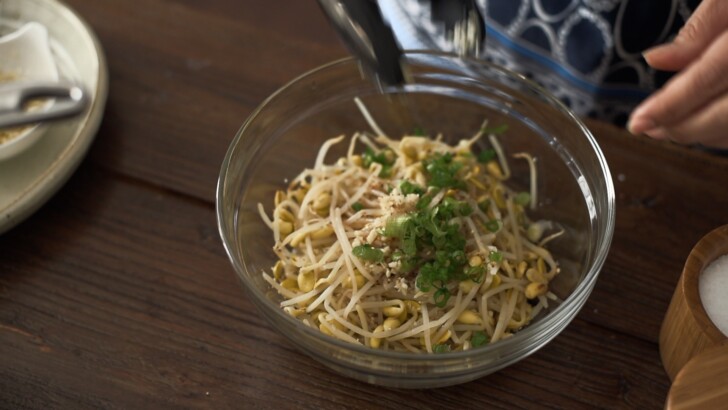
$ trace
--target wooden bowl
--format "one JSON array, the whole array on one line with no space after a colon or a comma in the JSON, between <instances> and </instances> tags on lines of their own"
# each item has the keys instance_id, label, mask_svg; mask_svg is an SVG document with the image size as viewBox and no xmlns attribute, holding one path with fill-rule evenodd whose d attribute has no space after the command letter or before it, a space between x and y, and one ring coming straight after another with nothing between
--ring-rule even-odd
<instances>
[{"instance_id":1,"label":"wooden bowl","mask_svg":"<svg viewBox=\"0 0 728 410\"><path fill-rule=\"evenodd\" d=\"M710 348L691 359L679 372L675 378L669 392L665 407L666 410L693 410L725 408L728 403L728 389L726 385L728 378L728 343L717 347Z\"/></svg>"},{"instance_id":2,"label":"wooden bowl","mask_svg":"<svg viewBox=\"0 0 728 410\"><path fill-rule=\"evenodd\" d=\"M661 358L664 367L671 380L675 380L676 375L691 358L710 348L728 343L728 338L716 327L708 316L703 306L699 293L699 278L705 268L720 256L728 254L728 224L714 230L702 238L694 247L688 257L681 276L662 324L659 341Z\"/></svg>"}]
</instances>

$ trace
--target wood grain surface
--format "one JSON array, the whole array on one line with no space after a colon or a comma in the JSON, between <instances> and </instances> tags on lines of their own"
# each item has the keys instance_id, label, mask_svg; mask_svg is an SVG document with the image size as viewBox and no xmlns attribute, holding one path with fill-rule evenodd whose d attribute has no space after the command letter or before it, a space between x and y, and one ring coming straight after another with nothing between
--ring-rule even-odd
<instances>
[{"instance_id":1,"label":"wood grain surface","mask_svg":"<svg viewBox=\"0 0 728 410\"><path fill-rule=\"evenodd\" d=\"M728 157L631 136L622 130L593 120L588 122L609 162L617 191L617 222L612 248L593 294L573 323L549 345L530 357L493 375L457 387L420 391L393 390L344 379L305 356L268 325L247 299L226 257L217 232L214 211L214 186L227 145L248 114L270 93L304 71L347 54L313 1L195 0L67 0L69 4L92 25L103 45L109 62L110 92L103 124L88 156L66 186L32 217L0 238L0 408L53 408L310 408L314 409L369 408L425 409L432 408L620 408L653 409L663 407L671 384L660 362L658 338L660 326L689 251L704 234L728 222Z\"/></svg>"},{"instance_id":2,"label":"wood grain surface","mask_svg":"<svg viewBox=\"0 0 728 410\"><path fill-rule=\"evenodd\" d=\"M725 384L728 379L728 344L724 344L706 350L692 358L682 369L675 378L669 393L665 408L667 410L695 410L724 408L728 402L728 389Z\"/></svg>"}]
</instances>

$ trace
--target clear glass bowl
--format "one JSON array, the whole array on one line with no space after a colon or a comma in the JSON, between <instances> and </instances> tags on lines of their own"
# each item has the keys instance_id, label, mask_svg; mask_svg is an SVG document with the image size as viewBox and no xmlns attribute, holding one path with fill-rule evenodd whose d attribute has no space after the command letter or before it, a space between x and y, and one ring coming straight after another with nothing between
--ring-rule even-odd
<instances>
[{"instance_id":1,"label":"clear glass bowl","mask_svg":"<svg viewBox=\"0 0 728 410\"><path fill-rule=\"evenodd\" d=\"M413 82L402 87L386 87L382 90L361 75L358 64L352 58L337 61L311 71L294 80L276 92L251 114L235 137L223 162L217 190L217 214L220 233L228 255L250 298L272 325L302 351L341 374L371 383L392 387L419 388L443 386L465 382L493 372L527 357L558 335L576 315L589 297L608 252L615 220L614 187L605 159L593 136L580 120L546 91L519 75L485 62L432 53L407 53L406 58ZM568 232L550 247L563 270L549 286L563 301L552 305L548 312L508 339L472 350L439 354L420 354L383 351L339 341L305 325L279 308L281 298L263 279L261 274L275 263L272 234L257 212L258 203L262 203L270 214L275 192L304 169L313 165L318 149L327 138L369 129L353 100L360 97L381 127L391 136L400 136L418 126L433 133L442 132L450 142L472 136L486 117L492 125L509 124L508 132L499 139L507 153L528 152L537 157L539 173L539 207L530 216L558 221ZM514 175L507 183L516 189L527 189L529 181L526 162L510 160ZM331 162L344 152L335 150L327 156Z\"/></svg>"}]
</instances>

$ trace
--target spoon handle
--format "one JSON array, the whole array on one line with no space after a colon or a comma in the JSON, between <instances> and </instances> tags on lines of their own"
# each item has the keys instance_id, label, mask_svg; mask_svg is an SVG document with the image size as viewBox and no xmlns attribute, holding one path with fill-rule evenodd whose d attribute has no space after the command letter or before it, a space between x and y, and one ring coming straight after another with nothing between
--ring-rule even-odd
<instances>
[{"instance_id":1,"label":"spoon handle","mask_svg":"<svg viewBox=\"0 0 728 410\"><path fill-rule=\"evenodd\" d=\"M25 125L71 117L76 115L83 111L88 104L88 95L80 85L67 82L17 82L0 85L0 128ZM29 102L43 99L55 99L48 109L28 109Z\"/></svg>"}]
</instances>

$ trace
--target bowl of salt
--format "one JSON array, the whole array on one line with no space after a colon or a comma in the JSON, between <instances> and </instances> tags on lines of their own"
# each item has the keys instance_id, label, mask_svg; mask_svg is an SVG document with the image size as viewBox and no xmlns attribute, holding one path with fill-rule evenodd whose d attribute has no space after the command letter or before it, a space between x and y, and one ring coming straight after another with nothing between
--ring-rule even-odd
<instances>
[{"instance_id":1,"label":"bowl of salt","mask_svg":"<svg viewBox=\"0 0 728 410\"><path fill-rule=\"evenodd\" d=\"M660 352L663 364L668 375L672 381L687 362L704 351L719 346L728 345L728 224L712 230L697 243L690 253L662 324L660 335Z\"/></svg>"}]
</instances>

